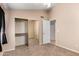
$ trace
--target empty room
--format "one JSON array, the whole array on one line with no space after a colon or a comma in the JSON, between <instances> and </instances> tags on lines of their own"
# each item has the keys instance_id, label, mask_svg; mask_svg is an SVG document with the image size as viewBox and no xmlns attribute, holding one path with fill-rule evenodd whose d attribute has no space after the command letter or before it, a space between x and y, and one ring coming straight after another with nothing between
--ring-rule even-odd
<instances>
[{"instance_id":1,"label":"empty room","mask_svg":"<svg viewBox=\"0 0 79 59\"><path fill-rule=\"evenodd\" d=\"M79 23L79 3L0 3L0 55L3 56L79 56L79 25L78 27Z\"/></svg>"}]
</instances>

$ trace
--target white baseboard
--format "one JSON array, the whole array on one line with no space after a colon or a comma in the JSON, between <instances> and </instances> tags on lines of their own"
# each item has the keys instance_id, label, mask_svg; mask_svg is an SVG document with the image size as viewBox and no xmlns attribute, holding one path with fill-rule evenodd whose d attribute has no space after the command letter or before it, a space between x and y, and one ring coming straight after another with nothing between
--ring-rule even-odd
<instances>
[{"instance_id":1,"label":"white baseboard","mask_svg":"<svg viewBox=\"0 0 79 59\"><path fill-rule=\"evenodd\" d=\"M6 52L14 50L16 49L8 49L10 50L5 50L2 52Z\"/></svg>"},{"instance_id":2,"label":"white baseboard","mask_svg":"<svg viewBox=\"0 0 79 59\"><path fill-rule=\"evenodd\" d=\"M0 56L3 56L3 53L6 52L11 51L16 49L8 49L10 50L5 50L1 52L0 51Z\"/></svg>"},{"instance_id":3,"label":"white baseboard","mask_svg":"<svg viewBox=\"0 0 79 59\"><path fill-rule=\"evenodd\" d=\"M76 53L79 53L79 51L71 49L61 45L57 44L55 44L55 45L63 48Z\"/></svg>"}]
</instances>

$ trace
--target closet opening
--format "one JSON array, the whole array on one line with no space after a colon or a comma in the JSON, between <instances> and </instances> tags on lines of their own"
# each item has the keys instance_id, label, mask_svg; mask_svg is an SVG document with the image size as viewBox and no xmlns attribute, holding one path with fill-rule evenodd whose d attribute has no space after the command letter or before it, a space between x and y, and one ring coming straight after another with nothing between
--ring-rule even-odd
<instances>
[{"instance_id":1,"label":"closet opening","mask_svg":"<svg viewBox=\"0 0 79 59\"><path fill-rule=\"evenodd\" d=\"M16 18L15 19L15 46L19 46L24 45L28 46L28 19Z\"/></svg>"},{"instance_id":2,"label":"closet opening","mask_svg":"<svg viewBox=\"0 0 79 59\"><path fill-rule=\"evenodd\" d=\"M39 45L39 20L28 20L28 38L29 42L28 40L29 46L34 46Z\"/></svg>"}]
</instances>

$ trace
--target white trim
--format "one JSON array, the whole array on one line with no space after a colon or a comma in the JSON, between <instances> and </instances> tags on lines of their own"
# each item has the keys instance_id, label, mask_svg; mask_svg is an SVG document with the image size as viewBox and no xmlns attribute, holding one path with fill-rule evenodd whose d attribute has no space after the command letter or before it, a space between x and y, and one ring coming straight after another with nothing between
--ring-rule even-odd
<instances>
[{"instance_id":1,"label":"white trim","mask_svg":"<svg viewBox=\"0 0 79 59\"><path fill-rule=\"evenodd\" d=\"M63 48L76 53L79 53L79 51L75 50L72 49L61 45L57 44L55 44L55 45Z\"/></svg>"},{"instance_id":2,"label":"white trim","mask_svg":"<svg viewBox=\"0 0 79 59\"><path fill-rule=\"evenodd\" d=\"M14 50L16 49L8 49L10 50L5 50L2 52L6 52Z\"/></svg>"},{"instance_id":3,"label":"white trim","mask_svg":"<svg viewBox=\"0 0 79 59\"><path fill-rule=\"evenodd\" d=\"M6 52L12 51L16 49L8 49L10 50L6 50L2 51L2 55L3 57L3 53Z\"/></svg>"}]
</instances>

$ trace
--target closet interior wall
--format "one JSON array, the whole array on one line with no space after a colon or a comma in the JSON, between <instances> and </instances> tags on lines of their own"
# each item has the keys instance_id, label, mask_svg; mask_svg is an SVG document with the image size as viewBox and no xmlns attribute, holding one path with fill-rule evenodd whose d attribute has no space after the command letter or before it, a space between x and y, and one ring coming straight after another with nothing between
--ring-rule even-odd
<instances>
[{"instance_id":1,"label":"closet interior wall","mask_svg":"<svg viewBox=\"0 0 79 59\"><path fill-rule=\"evenodd\" d=\"M39 32L38 34L39 30L39 21L33 20L29 20L28 23L28 32L29 30L28 37L30 39L38 39L38 36Z\"/></svg>"}]
</instances>

